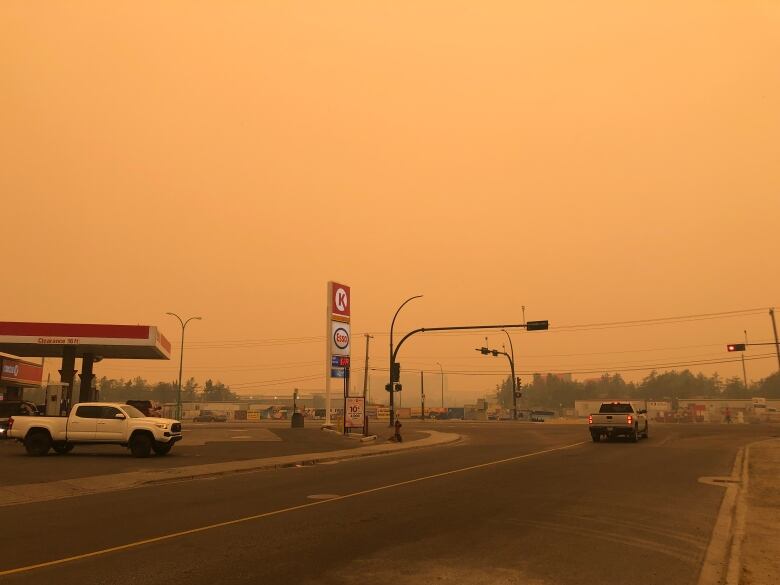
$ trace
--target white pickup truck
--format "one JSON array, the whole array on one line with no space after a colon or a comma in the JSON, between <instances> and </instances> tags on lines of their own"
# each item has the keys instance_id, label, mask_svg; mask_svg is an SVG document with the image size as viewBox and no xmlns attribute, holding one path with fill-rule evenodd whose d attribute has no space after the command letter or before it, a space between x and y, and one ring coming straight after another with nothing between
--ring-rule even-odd
<instances>
[{"instance_id":1,"label":"white pickup truck","mask_svg":"<svg viewBox=\"0 0 780 585\"><path fill-rule=\"evenodd\" d=\"M116 403L79 403L74 405L67 417L33 416L14 416L9 419L8 437L22 442L28 454L36 456L46 455L52 447L57 454L69 453L77 444L117 444L128 447L134 457L148 457L153 450L156 455L166 455L177 441L182 439L181 422L170 419L147 417L133 406Z\"/></svg>"},{"instance_id":2,"label":"white pickup truck","mask_svg":"<svg viewBox=\"0 0 780 585\"><path fill-rule=\"evenodd\" d=\"M649 428L645 409L635 409L630 402L606 402L601 404L599 412L588 416L589 429L593 442L599 442L602 435L605 435L608 440L621 436L625 436L635 443L641 437L648 438Z\"/></svg>"}]
</instances>

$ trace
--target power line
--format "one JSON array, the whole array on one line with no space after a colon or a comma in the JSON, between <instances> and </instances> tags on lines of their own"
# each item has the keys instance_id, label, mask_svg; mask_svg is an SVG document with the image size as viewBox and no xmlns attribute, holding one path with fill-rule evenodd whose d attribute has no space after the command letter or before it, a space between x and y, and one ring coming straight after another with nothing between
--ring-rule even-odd
<instances>
[{"instance_id":1,"label":"power line","mask_svg":"<svg viewBox=\"0 0 780 585\"><path fill-rule=\"evenodd\" d=\"M727 318L757 314L762 314L768 309L764 308L756 308L717 312L683 315L646 319L635 319L623 321L562 325L551 324L548 333L554 331L595 330L609 328L632 327L703 320ZM219 349L242 348L266 346L279 346L310 343L324 342L328 337L317 335L286 338L257 338L193 341L186 342L186 349ZM478 329L476 333L452 332L429 332L426 336L472 336L479 335ZM378 336L388 336L390 332L380 331L367 331L352 334L358 336L366 334Z\"/></svg>"},{"instance_id":2,"label":"power line","mask_svg":"<svg viewBox=\"0 0 780 585\"><path fill-rule=\"evenodd\" d=\"M665 363L643 364L634 366L618 367L613 366L588 369L556 369L550 368L546 373L592 374L596 373L650 370L699 365L714 365L728 363L739 363L742 358L724 358L722 359L712 359ZM473 376L507 376L506 370L479 371L469 370L457 370L447 369L446 374ZM773 358L774 354L770 353L744 358L748 361ZM541 373L537 370L522 370L518 372L523 375L531 375ZM403 371L419 373L421 369L407 368ZM372 371L387 372L388 368L371 368ZM433 369L428 368L422 370L435 373Z\"/></svg>"}]
</instances>

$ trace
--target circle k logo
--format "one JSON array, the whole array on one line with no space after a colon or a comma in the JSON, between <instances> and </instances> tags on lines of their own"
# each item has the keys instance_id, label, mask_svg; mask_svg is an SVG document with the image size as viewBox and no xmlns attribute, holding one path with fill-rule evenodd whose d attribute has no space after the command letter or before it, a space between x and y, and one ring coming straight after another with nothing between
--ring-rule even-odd
<instances>
[{"instance_id":1,"label":"circle k logo","mask_svg":"<svg viewBox=\"0 0 780 585\"><path fill-rule=\"evenodd\" d=\"M334 296L334 300L336 309L340 312L346 312L348 305L348 296L346 292L343 288L338 288L335 292Z\"/></svg>"},{"instance_id":2,"label":"circle k logo","mask_svg":"<svg viewBox=\"0 0 780 585\"><path fill-rule=\"evenodd\" d=\"M333 335L334 343L336 347L342 350L346 349L349 345L349 335L345 328L340 327L335 330Z\"/></svg>"}]
</instances>

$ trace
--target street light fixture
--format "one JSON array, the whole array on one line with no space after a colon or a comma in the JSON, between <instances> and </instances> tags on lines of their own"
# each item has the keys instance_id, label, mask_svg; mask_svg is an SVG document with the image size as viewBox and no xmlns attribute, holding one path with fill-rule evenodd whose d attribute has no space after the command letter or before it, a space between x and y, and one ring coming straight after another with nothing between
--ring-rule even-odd
<instances>
[{"instance_id":1,"label":"street light fixture","mask_svg":"<svg viewBox=\"0 0 780 585\"><path fill-rule=\"evenodd\" d=\"M506 334L509 341L511 355L510 362L512 366L512 375L513 397L513 420L517 420L517 383L514 366L515 360L512 340L510 335L506 329L501 330Z\"/></svg>"},{"instance_id":2,"label":"street light fixture","mask_svg":"<svg viewBox=\"0 0 780 585\"><path fill-rule=\"evenodd\" d=\"M500 351L496 349L490 349L487 347L475 348L483 355L492 355L495 357L502 355L506 356L510 363L512 380L514 406L514 420L517 420L516 398L515 373L513 357L508 353L504 351Z\"/></svg>"},{"instance_id":3,"label":"street light fixture","mask_svg":"<svg viewBox=\"0 0 780 585\"><path fill-rule=\"evenodd\" d=\"M394 398L395 388L396 377L396 369L394 361L393 335L394 323L401 309L410 301L418 298L422 298L423 295L415 295L404 301L397 309L391 322L390 333L390 383L388 388L390 393L389 404L389 425L390 427L394 426L395 420Z\"/></svg>"},{"instance_id":4,"label":"street light fixture","mask_svg":"<svg viewBox=\"0 0 780 585\"><path fill-rule=\"evenodd\" d=\"M177 404L176 419L181 421L181 401L182 379L183 360L184 340L185 329L188 323L192 320L203 320L200 316L187 318L187 320L183 320L178 314L171 312L166 312L166 314L177 318L181 325L181 337L180 358L180 362L177 393Z\"/></svg>"}]
</instances>

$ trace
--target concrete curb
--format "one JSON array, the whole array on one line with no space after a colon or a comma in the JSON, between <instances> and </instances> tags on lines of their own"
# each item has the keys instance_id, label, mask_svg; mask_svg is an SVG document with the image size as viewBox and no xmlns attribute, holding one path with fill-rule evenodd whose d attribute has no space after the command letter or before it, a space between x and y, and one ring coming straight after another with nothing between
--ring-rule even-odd
<instances>
[{"instance_id":1,"label":"concrete curb","mask_svg":"<svg viewBox=\"0 0 780 585\"><path fill-rule=\"evenodd\" d=\"M753 445L777 439L765 439L748 444L739 450L730 477L703 477L698 480L702 483L720 486L726 489L716 521L699 578L698 585L740 585L743 560L742 546L747 532L746 523L748 508L747 498L750 478L749 468L750 449Z\"/></svg>"},{"instance_id":2,"label":"concrete curb","mask_svg":"<svg viewBox=\"0 0 780 585\"><path fill-rule=\"evenodd\" d=\"M151 486L203 478L308 465L364 457L390 454L455 443L461 440L461 435L434 431L421 431L429 434L426 438L406 443L377 443L360 447L315 453L308 453L266 458L187 466L162 470L133 472L85 477L44 483L14 485L0 487L0 507L11 506Z\"/></svg>"}]
</instances>

